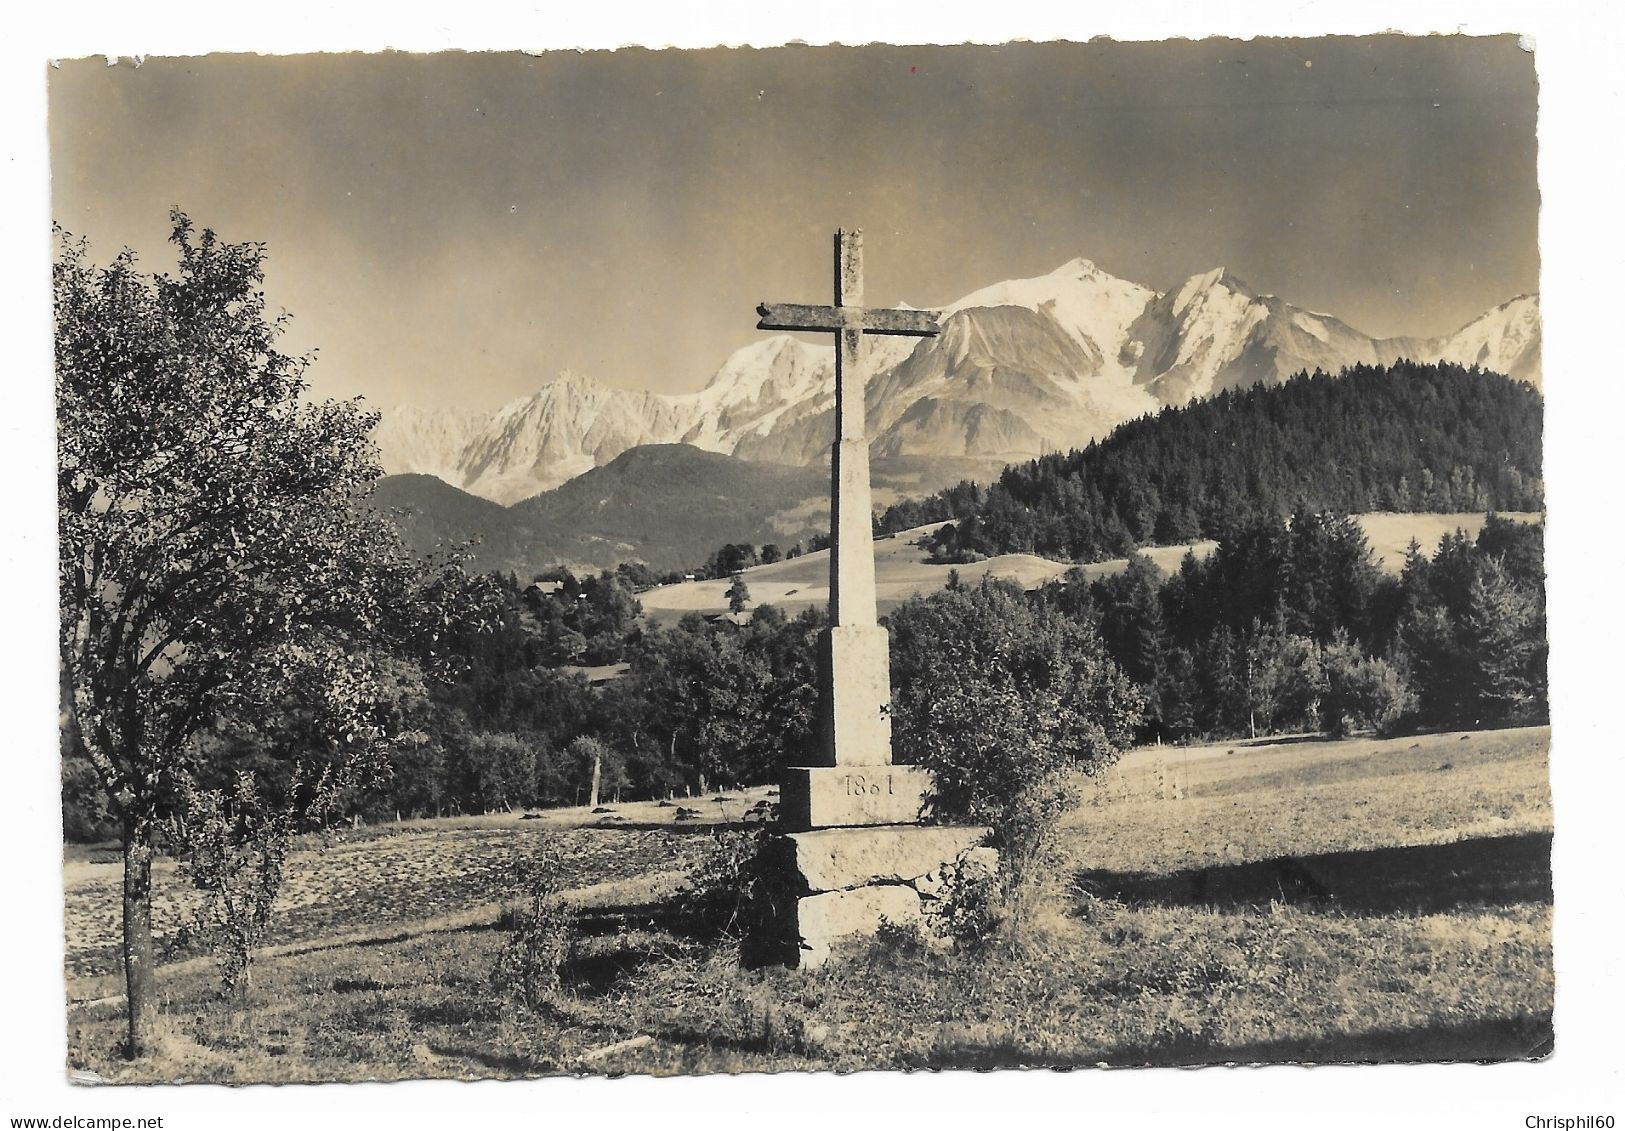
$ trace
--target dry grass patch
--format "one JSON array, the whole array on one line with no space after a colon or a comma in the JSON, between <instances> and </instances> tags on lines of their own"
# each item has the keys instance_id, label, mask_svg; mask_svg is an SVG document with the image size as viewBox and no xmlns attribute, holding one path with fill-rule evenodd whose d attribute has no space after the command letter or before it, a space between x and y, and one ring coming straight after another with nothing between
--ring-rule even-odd
<instances>
[{"instance_id":1,"label":"dry grass patch","mask_svg":"<svg viewBox=\"0 0 1625 1131\"><path fill-rule=\"evenodd\" d=\"M165 981L166 1054L134 1067L118 1058L121 1024L114 1004L72 1011L69 1065L120 1080L202 1079L224 1082L526 1076L563 1072L636 1073L1237 1062L1500 1059L1540 1056L1551 1048L1550 831L1544 728L1408 739L1136 752L1064 831L1064 858L1042 886L1018 939L1003 938L980 954L946 954L915 945L905 934L845 949L823 970L742 969L732 943L689 937L662 919L659 905L588 917L555 993L526 1009L487 977L508 934L491 926L267 957L246 997L222 1002L208 972L183 972ZM1181 790L1156 787L1148 766L1186 774Z\"/></svg>"}]
</instances>

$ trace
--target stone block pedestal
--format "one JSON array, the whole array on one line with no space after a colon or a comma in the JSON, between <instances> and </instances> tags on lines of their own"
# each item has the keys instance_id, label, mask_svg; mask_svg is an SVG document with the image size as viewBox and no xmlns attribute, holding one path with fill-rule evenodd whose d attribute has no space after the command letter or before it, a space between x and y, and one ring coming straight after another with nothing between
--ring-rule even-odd
<instances>
[{"instance_id":1,"label":"stone block pedestal","mask_svg":"<svg viewBox=\"0 0 1625 1131\"><path fill-rule=\"evenodd\" d=\"M781 827L794 832L826 828L917 823L925 814L925 800L930 784L930 774L919 767L887 764L847 765L824 767L800 767L787 770L781 782L779 816Z\"/></svg>"},{"instance_id":2,"label":"stone block pedestal","mask_svg":"<svg viewBox=\"0 0 1625 1131\"><path fill-rule=\"evenodd\" d=\"M824 892L804 897L797 902L793 932L797 948L794 963L804 969L815 969L828 961L834 943L849 939L875 936L883 923L924 929L925 924L919 895L912 887L901 885L882 885L848 890Z\"/></svg>"},{"instance_id":3,"label":"stone block pedestal","mask_svg":"<svg viewBox=\"0 0 1625 1131\"><path fill-rule=\"evenodd\" d=\"M908 885L981 844L988 831L983 828L907 825L866 828L825 829L788 834L784 837L793 873L810 892L842 891L875 885Z\"/></svg>"},{"instance_id":4,"label":"stone block pedestal","mask_svg":"<svg viewBox=\"0 0 1625 1131\"><path fill-rule=\"evenodd\" d=\"M996 868L997 853L982 846L988 831L984 828L932 826L899 823L783 832L768 846L773 868L786 886L785 920L779 927L781 952L791 964L813 969L827 960L834 945L844 940L873 936L884 922L929 930L933 914L959 874L981 870L989 874Z\"/></svg>"}]
</instances>

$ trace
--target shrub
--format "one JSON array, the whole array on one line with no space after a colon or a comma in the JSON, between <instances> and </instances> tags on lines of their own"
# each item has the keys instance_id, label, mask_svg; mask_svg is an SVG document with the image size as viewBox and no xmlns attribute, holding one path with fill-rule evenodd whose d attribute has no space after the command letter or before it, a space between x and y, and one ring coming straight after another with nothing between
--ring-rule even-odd
<instances>
[{"instance_id":1,"label":"shrub","mask_svg":"<svg viewBox=\"0 0 1625 1131\"><path fill-rule=\"evenodd\" d=\"M980 949L991 941L1007 917L1010 903L1001 897L998 872L973 860L962 858L945 866L936 901L927 901L927 923L935 934L952 942L959 949Z\"/></svg>"},{"instance_id":2,"label":"shrub","mask_svg":"<svg viewBox=\"0 0 1625 1131\"><path fill-rule=\"evenodd\" d=\"M1331 644L1324 649L1323 668L1327 688L1322 708L1328 729L1337 734L1345 734L1356 729L1369 728L1381 734L1390 733L1397 723L1417 708L1417 700L1403 674L1388 660L1361 656L1356 648L1347 644Z\"/></svg>"},{"instance_id":3,"label":"shrub","mask_svg":"<svg viewBox=\"0 0 1625 1131\"><path fill-rule=\"evenodd\" d=\"M295 769L282 805L269 804L262 796L251 773L239 772L231 791L201 789L183 778L176 811L168 823L168 832L180 855L180 870L204 896L184 934L204 940L215 953L226 993L250 985L252 951L266 935L293 836L303 828L319 826L336 805L338 789L331 775L324 771L306 790L304 766Z\"/></svg>"},{"instance_id":4,"label":"shrub","mask_svg":"<svg viewBox=\"0 0 1625 1131\"><path fill-rule=\"evenodd\" d=\"M1033 606L1015 586L986 579L978 587L943 591L905 603L890 616L895 746L900 761L926 766L933 773L933 810L938 821L989 825L993 830L1007 889L1019 886L1026 871L1039 859L1060 815L1079 800L1072 779L1074 772L1099 773L1129 745L1145 699L1107 655L1096 631L1047 606Z\"/></svg>"},{"instance_id":5,"label":"shrub","mask_svg":"<svg viewBox=\"0 0 1625 1131\"><path fill-rule=\"evenodd\" d=\"M513 932L494 963L489 979L497 991L520 1001L534 1009L552 998L560 989L562 969L574 953L577 939L575 909L561 899L559 860L553 850L545 846L515 860L514 875L525 896L525 903L506 917Z\"/></svg>"},{"instance_id":6,"label":"shrub","mask_svg":"<svg viewBox=\"0 0 1625 1131\"><path fill-rule=\"evenodd\" d=\"M737 938L744 934L750 922L751 900L762 874L758 860L766 843L763 829L742 830L719 829L712 834L712 841L707 850L690 869L685 886L676 901L679 914L702 933L728 938Z\"/></svg>"}]
</instances>

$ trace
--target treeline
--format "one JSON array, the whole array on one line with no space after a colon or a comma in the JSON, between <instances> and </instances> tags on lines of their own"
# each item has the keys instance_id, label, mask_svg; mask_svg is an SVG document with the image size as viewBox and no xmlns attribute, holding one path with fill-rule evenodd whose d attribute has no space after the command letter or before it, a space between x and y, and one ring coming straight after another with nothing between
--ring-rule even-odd
<instances>
[{"instance_id":1,"label":"treeline","mask_svg":"<svg viewBox=\"0 0 1625 1131\"><path fill-rule=\"evenodd\" d=\"M600 764L602 797L652 797L769 780L810 726L813 707L812 640L822 621L809 615L790 623L772 610L760 610L744 628L691 615L672 628L648 628L634 633L624 645L629 671L595 686L583 672L531 663L538 627L521 604L498 633L482 638L470 649L467 668L456 683L430 691L416 733L422 736L409 758L364 806L367 817L480 811L585 802L595 760Z\"/></svg>"},{"instance_id":2,"label":"treeline","mask_svg":"<svg viewBox=\"0 0 1625 1131\"><path fill-rule=\"evenodd\" d=\"M534 663L536 626L518 593L500 631L466 641L468 667L455 683L431 690L415 707L411 743L399 752L392 777L353 805L366 819L585 803L597 762L602 800L681 796L778 781L785 767L805 763L812 752L817 704L816 639L829 621L821 608L789 618L772 605L758 606L744 623L690 614L671 627L646 626L627 638L625 674L593 685L583 673ZM902 758L945 740L930 731L941 704L945 657L982 639L985 644L951 664L953 684L978 718L959 737L969 745L999 745L1024 726L1049 745L1097 758L1125 744L1139 720L1140 697L1105 653L1096 628L1011 585L991 582L914 599L891 615L896 747ZM1025 657L1019 666L1004 662L1013 648ZM1067 688L1052 710L1034 710ZM1008 704L1012 717L1000 718L994 703Z\"/></svg>"},{"instance_id":3,"label":"treeline","mask_svg":"<svg viewBox=\"0 0 1625 1131\"><path fill-rule=\"evenodd\" d=\"M987 579L913 600L890 615L898 752L988 735L994 746L1040 724L1048 744L1098 752L1136 737L1182 739L1307 731L1489 725L1539 720L1546 712L1544 565L1541 527L1491 516L1477 537L1446 535L1431 560L1415 545L1397 578L1379 571L1356 521L1304 509L1289 518L1238 523L1206 560L1189 555L1171 576L1137 554L1122 573L1089 581L1079 569L1031 593ZM564 580L549 592L494 574L503 610L491 632L448 632L459 675L445 683L401 677L387 723L405 737L392 748L390 776L347 800L348 811L369 821L585 802L595 762L604 799L662 797L772 781L808 754L816 708L815 641L827 618L819 609L788 619L771 605L756 608L746 623L691 614L670 628L647 626L625 579L608 570L596 578ZM192 754L222 777L248 768L274 782L290 748L312 749L313 721L290 710L283 718L227 719L199 740ZM68 761L63 804L70 838L90 840L109 833L90 770ZM623 675L598 683L558 660L611 653L629 665ZM950 699L967 709L948 734L934 732ZM1063 679L1089 691L1088 709L1077 691L1054 697Z\"/></svg>"},{"instance_id":4,"label":"treeline","mask_svg":"<svg viewBox=\"0 0 1625 1131\"><path fill-rule=\"evenodd\" d=\"M883 530L954 516L961 547L1032 551L1081 558L1123 555L1142 542L1214 536L1218 550L1163 577L1148 559L1134 556L1123 573L1089 582L1079 570L1029 595L991 581L922 599L892 613L894 697L900 707L921 700L915 678L945 679L942 640L969 639L991 622L1033 629L1033 655L1078 654L1076 669L1109 688L1122 672L1137 698L1116 697L1114 732L1178 739L1289 731L1484 725L1539 719L1546 713L1545 595L1541 528L1491 517L1477 538L1448 535L1430 559L1416 546L1397 578L1378 571L1351 510L1539 508L1540 398L1528 387L1454 366L1401 366L1298 378L1279 388L1233 393L1129 425L1090 449L1010 469L991 489L965 484L888 512ZM444 668L427 676L377 655L353 658L394 688L373 724L402 738L390 747L391 775L346 799L348 812L373 820L582 802L597 764L604 797L654 797L768 781L807 752L815 706L814 643L825 617L756 607L747 623L692 615L665 629L644 621L636 593L664 579L636 563L583 578L555 569L526 584L510 574L489 575L495 626L443 625ZM322 743L323 722L294 710L220 719L188 750L200 783L222 787L242 768L270 782ZM95 839L113 833L93 770L70 751L64 758L63 807L70 839ZM951 685L962 703L1040 703L1049 673L1035 669L1022 689ZM703 572L725 577L776 552L735 543L715 552ZM1045 740L1065 744L1071 716L1057 703ZM595 684L583 669L618 663L626 671ZM916 741L899 714L899 751Z\"/></svg>"},{"instance_id":5,"label":"treeline","mask_svg":"<svg viewBox=\"0 0 1625 1131\"><path fill-rule=\"evenodd\" d=\"M797 558L805 554L829 548L830 536L826 533L814 533L805 540L798 540L786 548L776 543L725 543L712 552L702 564L685 569L657 572L641 561L622 563L600 574L614 576L635 593L657 586L680 583L689 580L707 580L727 578L744 569ZM575 576L567 567L559 565L535 573L534 581L566 580Z\"/></svg>"},{"instance_id":6,"label":"treeline","mask_svg":"<svg viewBox=\"0 0 1625 1131\"><path fill-rule=\"evenodd\" d=\"M1445 536L1430 560L1414 542L1397 578L1377 569L1359 525L1354 519L1301 509L1288 520L1265 518L1248 521L1222 534L1218 548L1205 561L1188 554L1177 572L1165 577L1146 556L1134 555L1122 573L1088 582L1077 569L1035 595L1076 619L1097 625L1110 654L1147 696L1142 737L1230 736L1279 732L1491 725L1542 720L1546 715L1546 628L1542 527L1490 516L1475 540L1459 532Z\"/></svg>"},{"instance_id":7,"label":"treeline","mask_svg":"<svg viewBox=\"0 0 1625 1131\"><path fill-rule=\"evenodd\" d=\"M726 543L709 556L704 565L692 571L696 579L714 579L727 578L744 569L759 565L767 565L798 558L805 554L827 549L831 541L829 533L815 533L805 541L797 541L786 550L774 542L757 546L751 543Z\"/></svg>"},{"instance_id":8,"label":"treeline","mask_svg":"<svg viewBox=\"0 0 1625 1131\"><path fill-rule=\"evenodd\" d=\"M1474 368L1402 361L1391 366L1355 366L1338 375L1300 374L1277 386L1235 390L1124 424L1088 448L1009 467L991 487L964 482L927 498L896 503L881 519L880 532L892 532L952 519L932 547L939 561L967 562L998 553L1023 552L1081 562L1124 556L1140 546L1214 538L1252 517L1283 514L1297 507L1334 512L1515 511L1542 509L1542 399L1531 386Z\"/></svg>"}]
</instances>

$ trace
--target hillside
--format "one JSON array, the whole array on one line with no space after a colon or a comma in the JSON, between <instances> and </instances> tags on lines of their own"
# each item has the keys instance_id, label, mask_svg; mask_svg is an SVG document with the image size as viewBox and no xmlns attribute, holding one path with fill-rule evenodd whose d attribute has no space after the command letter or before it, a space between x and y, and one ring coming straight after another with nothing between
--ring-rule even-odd
<instances>
[{"instance_id":1,"label":"hillside","mask_svg":"<svg viewBox=\"0 0 1625 1131\"><path fill-rule=\"evenodd\" d=\"M611 567L623 561L642 560L659 572L702 562L719 545L729 542L780 542L786 547L828 528L828 486L825 470L755 463L678 444L639 447L555 489L508 508L449 485L430 475L385 476L374 493L374 505L390 511L414 550L423 553L473 540L472 567L480 571L499 570L527 577L546 566L561 563L579 570Z\"/></svg>"},{"instance_id":2,"label":"hillside","mask_svg":"<svg viewBox=\"0 0 1625 1131\"><path fill-rule=\"evenodd\" d=\"M890 508L881 529L896 530L952 518L956 529L943 535L945 552L968 554L1034 553L1059 560L1090 561L1122 556L1137 546L1180 543L1218 535L1230 522L1253 512L1284 513L1301 506L1344 513L1539 510L1542 503L1542 397L1531 385L1459 366L1400 363L1388 367L1359 366L1337 375L1301 375L1281 385L1233 390L1125 424L1105 440L1073 452L1010 466L990 488L969 483Z\"/></svg>"},{"instance_id":3,"label":"hillside","mask_svg":"<svg viewBox=\"0 0 1625 1131\"><path fill-rule=\"evenodd\" d=\"M746 461L684 445L648 445L629 450L605 465L511 508L512 513L531 527L549 531L562 559L606 566L638 557L657 570L669 570L702 561L723 542L780 542L787 546L828 527L828 485L826 473L820 468L795 468Z\"/></svg>"},{"instance_id":4,"label":"hillside","mask_svg":"<svg viewBox=\"0 0 1625 1131\"><path fill-rule=\"evenodd\" d=\"M460 547L471 554L471 568L479 572L502 571L528 576L550 561L552 544L542 533L522 521L511 509L452 486L429 474L388 475L378 482L370 501L373 506L390 514L411 549L421 555Z\"/></svg>"},{"instance_id":5,"label":"hillside","mask_svg":"<svg viewBox=\"0 0 1625 1131\"><path fill-rule=\"evenodd\" d=\"M994 283L943 307L942 335L928 339L872 338L866 411L877 473L890 461L911 461L921 491L955 482L969 461L983 479L1003 465L1084 446L1126 421L1230 390L1281 383L1299 370L1335 372L1354 365L1389 365L1402 358L1453 362L1540 384L1539 299L1522 295L1486 312L1452 333L1426 338L1375 338L1328 314L1302 309L1275 295L1259 293L1222 267L1200 273L1161 293L1076 258L1045 275ZM385 406L375 435L386 472L430 474L496 502L513 503L606 464L633 447L679 443L751 460L801 467L824 460L832 433L833 367L829 343L755 334L742 310L739 346L696 393L665 394L611 387L580 373L564 373L493 412L427 410L413 405Z\"/></svg>"},{"instance_id":6,"label":"hillside","mask_svg":"<svg viewBox=\"0 0 1625 1131\"><path fill-rule=\"evenodd\" d=\"M901 454L876 461L874 481L886 533L954 519L952 554L1027 554L1056 561L1119 559L1136 546L1172 546L1214 537L1230 519L1257 510L1284 512L1299 504L1348 513L1477 513L1541 508L1541 397L1526 384L1453 366L1400 366L1302 378L1274 387L1235 391L1130 423L1084 450L1007 467L986 487L996 462ZM393 510L416 550L477 538L473 565L527 575L554 563L595 570L638 559L660 572L698 565L724 543L792 545L829 526L826 467L749 461L684 445L644 445L541 495L506 508L425 475L386 477L375 501ZM932 476L951 469L977 480L921 498ZM1436 543L1439 530L1419 537L1426 546Z\"/></svg>"},{"instance_id":7,"label":"hillside","mask_svg":"<svg viewBox=\"0 0 1625 1131\"><path fill-rule=\"evenodd\" d=\"M909 598L941 590L955 570L967 584L987 574L1033 589L1067 572L1072 565L1028 554L1004 554L961 566L929 563L921 543L942 525L930 524L878 537L874 544L878 609L883 614ZM1430 557L1443 534L1461 530L1473 538L1486 522L1483 512L1402 514L1370 513L1355 516L1371 545L1373 557L1385 572L1399 574L1409 544L1414 538ZM790 560L743 570L753 607L769 603L791 615L828 604L829 551L818 551ZM727 611L729 578L661 586L638 595L646 616L658 623L673 623L687 613L721 614ZM1165 575L1176 571L1187 551L1205 558L1217 545L1211 540L1146 548L1142 551ZM1089 563L1080 568L1089 580L1122 572L1128 565L1126 557ZM1521 522L1537 522L1541 516L1533 512L1514 512L1501 516Z\"/></svg>"}]
</instances>

